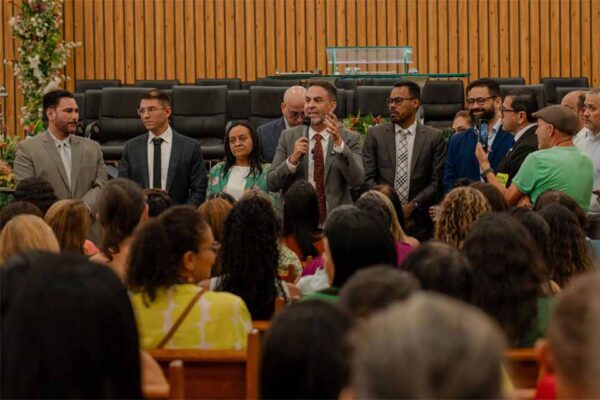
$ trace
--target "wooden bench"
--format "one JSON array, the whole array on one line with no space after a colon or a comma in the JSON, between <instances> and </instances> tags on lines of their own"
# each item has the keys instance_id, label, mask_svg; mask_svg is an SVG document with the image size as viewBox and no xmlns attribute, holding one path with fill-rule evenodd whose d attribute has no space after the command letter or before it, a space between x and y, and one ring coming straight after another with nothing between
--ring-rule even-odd
<instances>
[{"instance_id":1,"label":"wooden bench","mask_svg":"<svg viewBox=\"0 0 600 400\"><path fill-rule=\"evenodd\" d=\"M221 350L188 350L172 349L150 350L149 354L153 356L161 366L166 376L170 379L168 366L172 360L181 360L184 365L184 391L186 399L258 399L260 358L261 352L261 339L257 330L253 330L248 336L248 344L247 351Z\"/></svg>"},{"instance_id":2,"label":"wooden bench","mask_svg":"<svg viewBox=\"0 0 600 400\"><path fill-rule=\"evenodd\" d=\"M509 349L506 353L506 365L508 373L515 389L511 397L519 399L531 399L534 397L536 388L540 378L544 375L544 371L538 360L536 351L532 348L520 348L518 349Z\"/></svg>"}]
</instances>

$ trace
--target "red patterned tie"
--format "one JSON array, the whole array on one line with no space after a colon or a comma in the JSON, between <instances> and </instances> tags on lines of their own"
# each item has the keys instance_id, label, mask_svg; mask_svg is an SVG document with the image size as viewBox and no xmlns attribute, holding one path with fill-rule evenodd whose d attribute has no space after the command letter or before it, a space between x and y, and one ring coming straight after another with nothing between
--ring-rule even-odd
<instances>
[{"instance_id":1,"label":"red patterned tie","mask_svg":"<svg viewBox=\"0 0 600 400\"><path fill-rule=\"evenodd\" d=\"M321 145L322 136L318 133L314 135L315 142L314 151L314 178L318 201L320 218L320 222L324 223L327 214L325 193L324 188L324 158L322 144Z\"/></svg>"}]
</instances>

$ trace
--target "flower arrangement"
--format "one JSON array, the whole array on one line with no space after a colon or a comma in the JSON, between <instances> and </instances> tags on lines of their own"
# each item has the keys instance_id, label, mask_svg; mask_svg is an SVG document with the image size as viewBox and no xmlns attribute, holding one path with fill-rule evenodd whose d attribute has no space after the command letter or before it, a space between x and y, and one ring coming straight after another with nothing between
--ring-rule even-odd
<instances>
[{"instance_id":1,"label":"flower arrangement","mask_svg":"<svg viewBox=\"0 0 600 400\"><path fill-rule=\"evenodd\" d=\"M28 135L33 135L45 129L42 119L42 96L47 92L58 88L67 78L62 72L71 49L82 44L62 40L60 30L62 23L62 6L63 0L21 0L19 8L21 12L8 20L13 38L21 41L21 45L17 50L17 58L13 60L4 60L5 64L12 66L14 75L20 80L20 88L24 96L25 104L21 109L20 122L25 129Z\"/></svg>"},{"instance_id":2,"label":"flower arrangement","mask_svg":"<svg viewBox=\"0 0 600 400\"><path fill-rule=\"evenodd\" d=\"M387 119L380 116L373 116L371 113L361 116L360 112L356 115L350 114L347 118L342 121L343 126L352 131L359 133L361 136L361 142L363 141L369 128L376 125L383 124L389 122Z\"/></svg>"}]
</instances>

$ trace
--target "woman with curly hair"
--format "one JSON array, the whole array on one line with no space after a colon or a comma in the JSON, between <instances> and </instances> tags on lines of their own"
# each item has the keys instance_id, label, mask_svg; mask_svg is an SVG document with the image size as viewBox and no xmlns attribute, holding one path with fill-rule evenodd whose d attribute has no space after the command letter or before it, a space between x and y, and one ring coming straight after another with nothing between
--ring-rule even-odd
<instances>
[{"instance_id":1,"label":"woman with curly hair","mask_svg":"<svg viewBox=\"0 0 600 400\"><path fill-rule=\"evenodd\" d=\"M550 228L549 242L547 247L548 257L548 265L551 277L559 286L564 287L574 275L586 272L594 268L592 258L591 250L586 241L585 235L578 223L575 215L566 208L559 204L552 204L540 210L539 213L546 221Z\"/></svg>"},{"instance_id":2,"label":"woman with curly hair","mask_svg":"<svg viewBox=\"0 0 600 400\"><path fill-rule=\"evenodd\" d=\"M195 209L189 206L175 206L144 224L132 243L127 281L131 294L130 298L136 314L141 344L144 349L163 348L240 349L246 347L247 334L252 327L250 315L242 299L229 293L207 292L197 284L202 280L208 278L219 248L207 223Z\"/></svg>"},{"instance_id":3,"label":"woman with curly hair","mask_svg":"<svg viewBox=\"0 0 600 400\"><path fill-rule=\"evenodd\" d=\"M287 302L291 298L289 290L291 286L280 280L278 273L279 254L278 243L279 225L272 206L267 198L259 193L248 193L234 206L225 222L220 263L221 275L203 284L209 286L210 290L229 292L241 297L248 307L253 319L258 320L268 320L274 312L275 299L282 296Z\"/></svg>"},{"instance_id":4,"label":"woman with curly hair","mask_svg":"<svg viewBox=\"0 0 600 400\"><path fill-rule=\"evenodd\" d=\"M550 285L546 273L545 265L529 233L521 223L513 217L505 213L491 212L481 217L474 223L464 241L463 249L472 267L471 284L471 302L496 319L505 331L512 347L532 347L536 340L544 335L547 329L551 300L543 294L550 292Z\"/></svg>"},{"instance_id":5,"label":"woman with curly hair","mask_svg":"<svg viewBox=\"0 0 600 400\"><path fill-rule=\"evenodd\" d=\"M449 192L441 203L438 219L435 226L434 238L438 240L458 248L461 248L465 237L474 221L482 215L492 210L489 203L483 194L479 191L470 187L458 187Z\"/></svg>"}]
</instances>

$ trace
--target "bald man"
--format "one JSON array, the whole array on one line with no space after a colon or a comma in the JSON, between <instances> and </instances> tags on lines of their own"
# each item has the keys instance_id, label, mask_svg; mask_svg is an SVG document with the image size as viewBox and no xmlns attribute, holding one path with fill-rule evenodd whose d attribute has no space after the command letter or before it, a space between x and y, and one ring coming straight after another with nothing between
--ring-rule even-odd
<instances>
[{"instance_id":1,"label":"bald man","mask_svg":"<svg viewBox=\"0 0 600 400\"><path fill-rule=\"evenodd\" d=\"M579 118L579 130L575 137L583 136L588 129L584 126L584 104L586 96L586 92L582 90L576 90L566 94L561 101L561 105L565 106L576 112Z\"/></svg>"},{"instance_id":2,"label":"bald man","mask_svg":"<svg viewBox=\"0 0 600 400\"><path fill-rule=\"evenodd\" d=\"M283 130L291 128L302 124L304 116L304 106L306 89L301 86L292 86L285 91L283 101L281 104L282 117L260 126L257 131L258 136L261 142L264 160L272 162L278 144L279 138Z\"/></svg>"}]
</instances>

